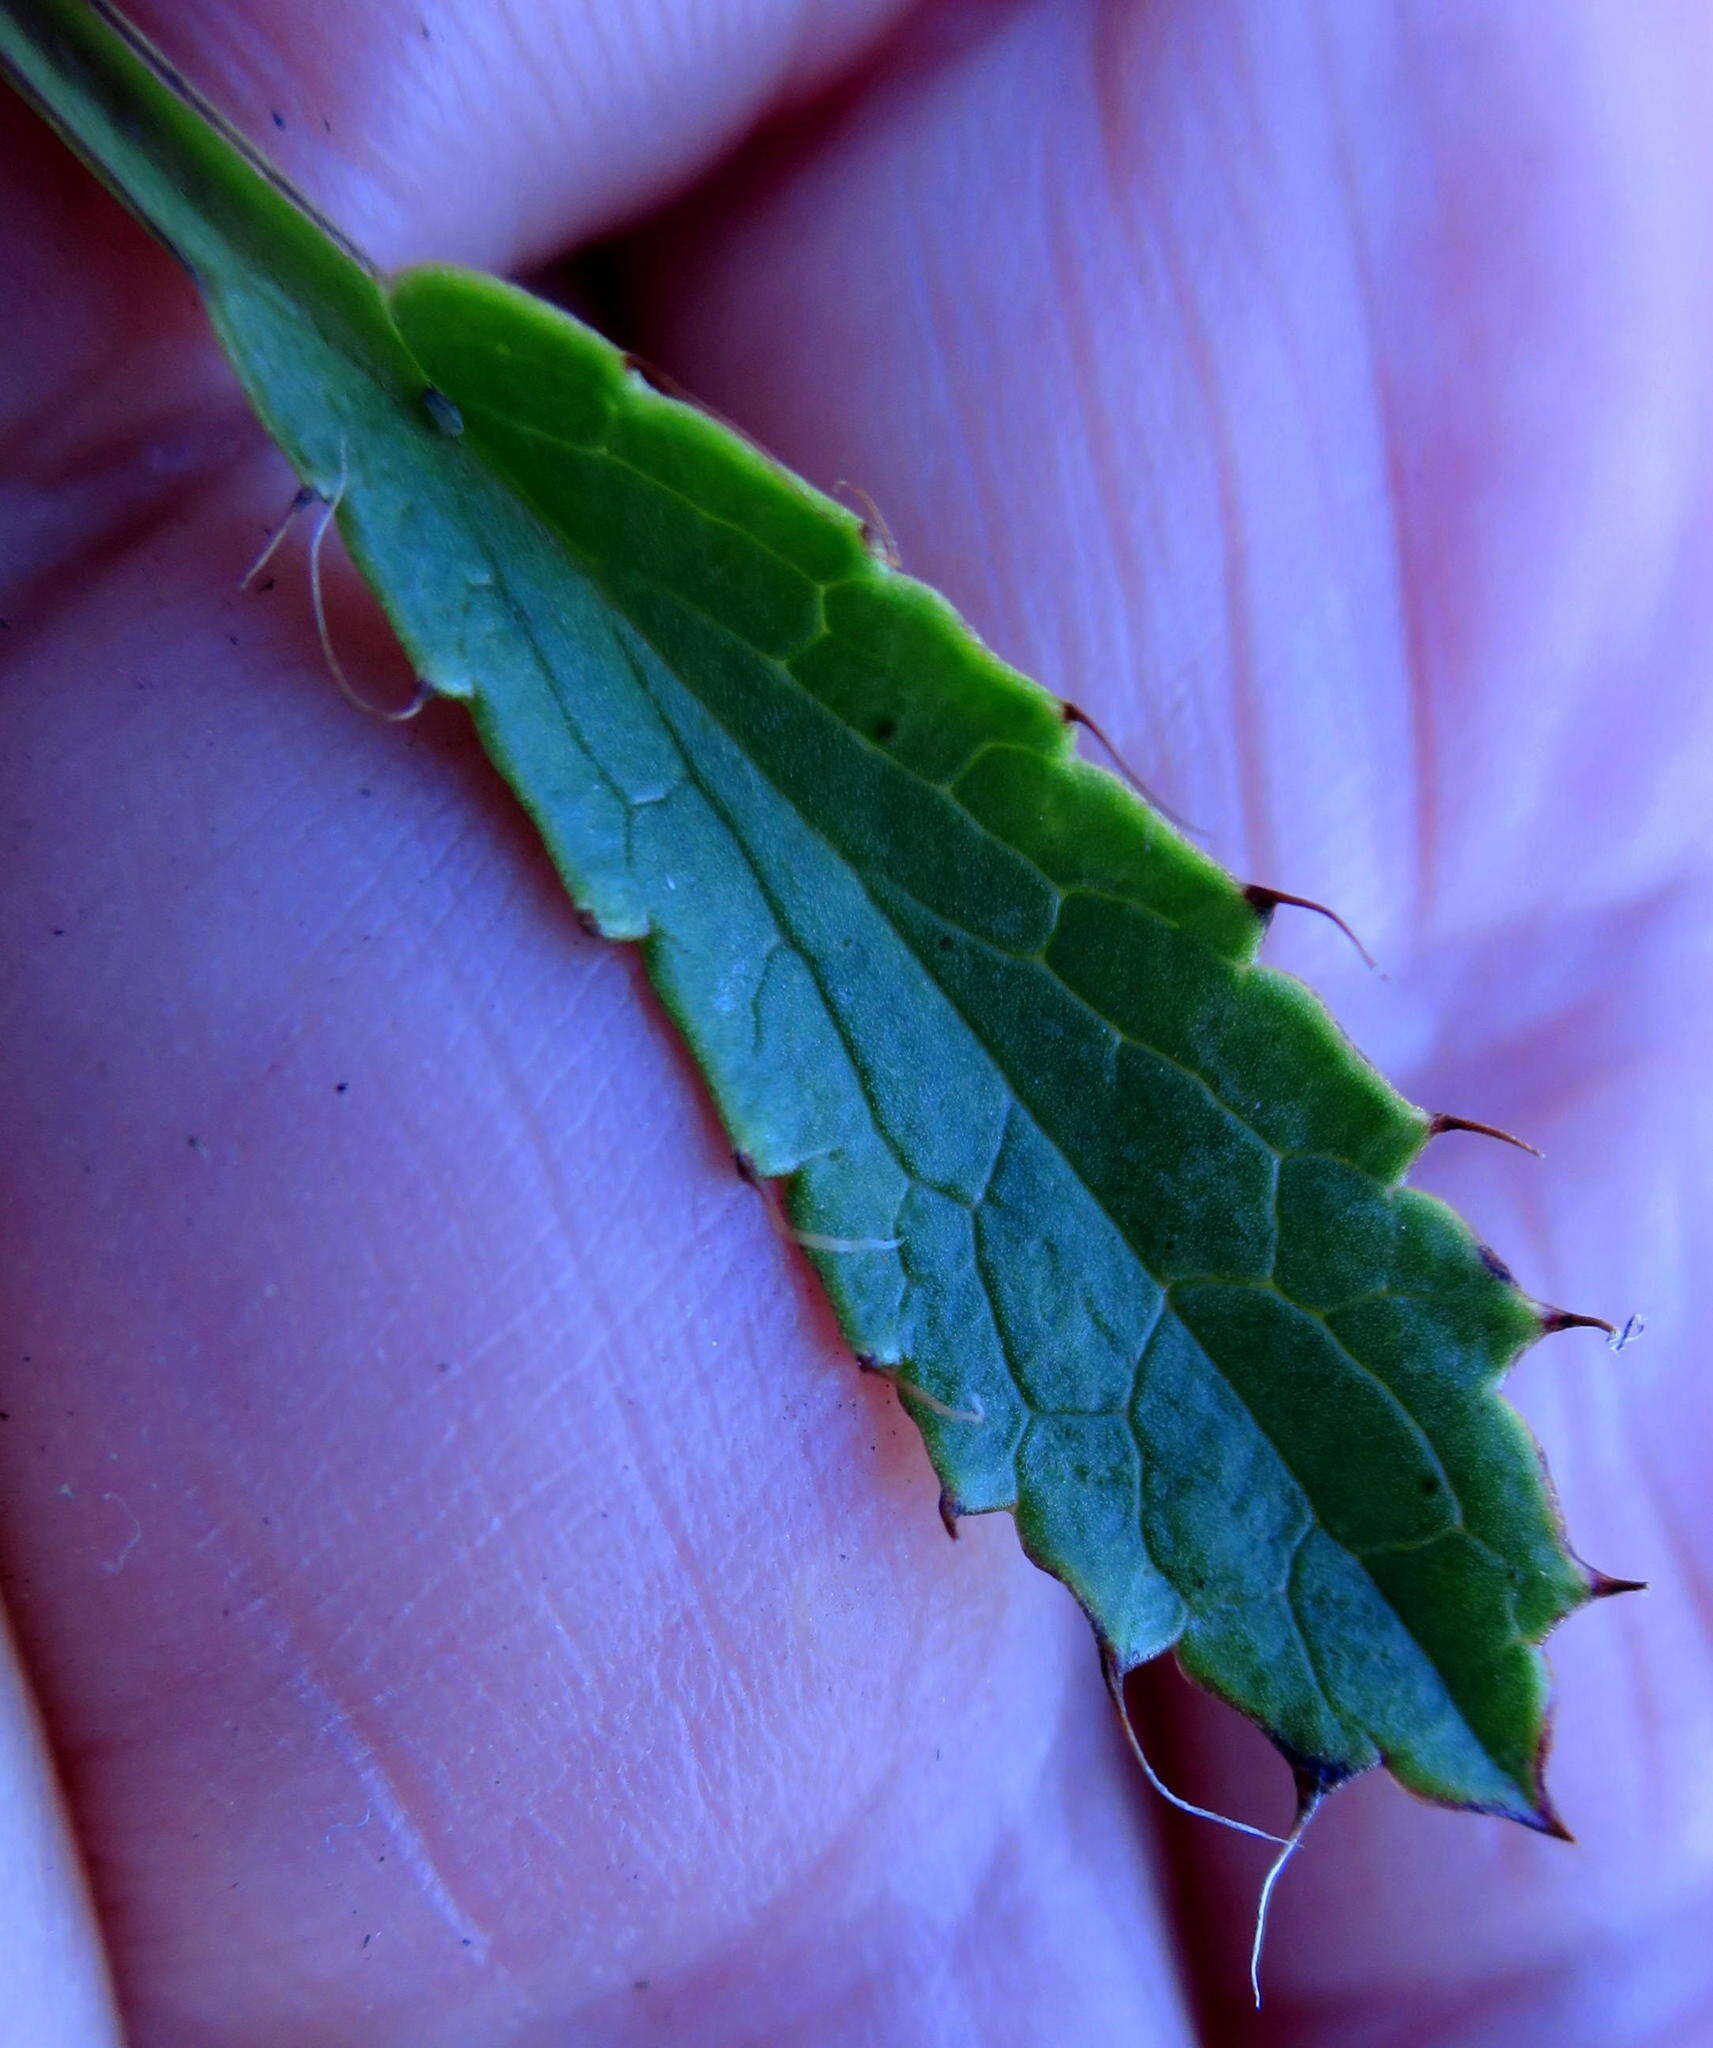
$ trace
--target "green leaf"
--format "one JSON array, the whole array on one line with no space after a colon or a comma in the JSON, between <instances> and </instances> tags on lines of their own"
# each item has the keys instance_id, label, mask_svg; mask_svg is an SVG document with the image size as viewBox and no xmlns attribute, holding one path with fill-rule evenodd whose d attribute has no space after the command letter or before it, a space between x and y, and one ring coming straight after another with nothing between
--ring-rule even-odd
<instances>
[{"instance_id":1,"label":"green leaf","mask_svg":"<svg viewBox=\"0 0 1713 2048\"><path fill-rule=\"evenodd\" d=\"M1545 1322L1447 1207L1398 1185L1431 1126L1357 1055L1302 986L1253 962L1264 921L1239 885L1108 775L1075 759L1061 704L990 655L936 595L873 558L857 519L694 410L656 393L590 329L499 281L438 267L382 282L184 92L131 32L67 0L0 4L0 54L23 88L190 267L258 412L305 481L326 498L427 685L467 703L486 747L535 820L574 898L607 935L636 941L742 1152L787 1184L787 1207L858 1354L894 1376L943 1482L947 1515L1012 1509L1027 1552L1077 1595L1118 1673L1169 1649L1323 1783L1381 1762L1425 1797L1556 1827L1543 1793L1544 1635L1596 1585L1563 1544L1535 1448L1496 1383Z\"/></svg>"}]
</instances>

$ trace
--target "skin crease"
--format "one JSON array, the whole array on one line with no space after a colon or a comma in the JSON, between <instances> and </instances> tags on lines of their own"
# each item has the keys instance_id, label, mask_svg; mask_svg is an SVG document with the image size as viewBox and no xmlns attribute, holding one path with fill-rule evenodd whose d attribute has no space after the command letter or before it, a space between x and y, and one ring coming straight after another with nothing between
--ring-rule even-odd
<instances>
[{"instance_id":1,"label":"skin crease","mask_svg":"<svg viewBox=\"0 0 1713 2048\"><path fill-rule=\"evenodd\" d=\"M0 1203L9 1216L0 1513L6 1603L59 1765L127 2028L139 2046L961 2043L1648 2044L1713 2038L1707 1423L1693 1345L1708 1270L1706 1013L1713 640L1707 346L1713 29L1688 0L950 7L890 22L881 6L238 7L205 0L150 19L175 56L376 257L529 266L614 228L638 346L815 478L871 491L915 571L944 586L1000 651L1082 703L1239 872L1338 902L1386 965L1378 982L1308 920L1273 938L1415 1099L1522 1130L1548 1162L1448 1136L1422 1164L1541 1298L1650 1323L1619 1360L1587 1332L1552 1339L1515 1377L1584 1555L1655 1590L1575 1618L1556 1641L1555 1793L1580 1847L1417 1806L1376 1776L1334 1799L1278 1897L1263 2018L1238 2021L1259 1852L1148 1803L1111 1736L1084 1627L996 1517L945 1543L924 1458L885 1389L863 1380L745 1186L629 955L585 940L457 714L382 728L338 700L314 644L298 536L251 597L232 588L291 485L244 418L174 267L14 108L0 109L0 202L13 295L0 382L4 690ZM1138 1690L1158 1758L1195 1797L1277 1821L1280 1767L1236 1719L1164 1674ZM94 1960L49 1970L28 2042L93 2042ZM336 584L345 665L402 696L396 663ZM63 1866L34 1851L60 1896L35 1917L56 1958L87 1923ZM23 1764L6 1826L39 1842L49 1804ZM770 110L788 118L717 169Z\"/></svg>"}]
</instances>

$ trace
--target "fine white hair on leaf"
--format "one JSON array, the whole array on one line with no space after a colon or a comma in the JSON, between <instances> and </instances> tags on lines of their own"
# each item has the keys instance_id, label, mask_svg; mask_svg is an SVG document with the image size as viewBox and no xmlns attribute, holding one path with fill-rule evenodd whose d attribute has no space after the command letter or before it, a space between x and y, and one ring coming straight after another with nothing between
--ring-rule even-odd
<instances>
[{"instance_id":1,"label":"fine white hair on leaf","mask_svg":"<svg viewBox=\"0 0 1713 2048\"><path fill-rule=\"evenodd\" d=\"M357 710L386 722L405 722L417 716L433 693L427 683L419 678L408 704L391 710L369 703L352 685L334 648L327 620L322 583L321 558L326 535L339 510L349 480L343 451L340 478L332 496L325 500L310 543L309 566L312 607L320 645L327 667L342 695Z\"/></svg>"},{"instance_id":2,"label":"fine white hair on leaf","mask_svg":"<svg viewBox=\"0 0 1713 2048\"><path fill-rule=\"evenodd\" d=\"M898 1238L849 1238L808 1231L793 1230L789 1233L796 1243L807 1249L827 1253L850 1253L881 1252L899 1249L903 1241Z\"/></svg>"},{"instance_id":3,"label":"fine white hair on leaf","mask_svg":"<svg viewBox=\"0 0 1713 2048\"><path fill-rule=\"evenodd\" d=\"M1101 1653L1103 1671L1109 1692L1132 1754L1152 1788L1173 1807L1189 1816L1210 1821L1231 1831L1278 1846L1289 1846L1293 1839L1191 1802L1165 1784L1147 1757L1131 1719L1123 1691L1123 1674L1110 1647L1103 1645Z\"/></svg>"},{"instance_id":4,"label":"fine white hair on leaf","mask_svg":"<svg viewBox=\"0 0 1713 2048\"><path fill-rule=\"evenodd\" d=\"M259 552L241 578L237 586L240 591L246 590L262 572L283 542L300 512L313 502L316 494L307 487L301 487L295 494L286 512L269 532Z\"/></svg>"},{"instance_id":5,"label":"fine white hair on leaf","mask_svg":"<svg viewBox=\"0 0 1713 2048\"><path fill-rule=\"evenodd\" d=\"M937 1415L947 1420L978 1424L985 1422L985 1410L978 1395L969 1396L973 1406L967 1408L959 1407L941 1400L892 1370L880 1369L883 1377L889 1378L899 1390Z\"/></svg>"},{"instance_id":6,"label":"fine white hair on leaf","mask_svg":"<svg viewBox=\"0 0 1713 2048\"><path fill-rule=\"evenodd\" d=\"M841 478L833 487L833 496L856 501L862 513L861 525L864 543L872 558L891 571L898 572L903 568L902 555L889 524L872 496L863 486Z\"/></svg>"},{"instance_id":7,"label":"fine white hair on leaf","mask_svg":"<svg viewBox=\"0 0 1713 2048\"><path fill-rule=\"evenodd\" d=\"M1255 2008L1258 2012L1262 2006L1260 1969L1269 1912L1276 1886L1301 1843L1305 1831L1326 1798L1327 1788L1317 1783L1303 1794L1297 1818L1278 1855L1266 1874L1258 1899L1250 1962L1250 1981Z\"/></svg>"}]
</instances>

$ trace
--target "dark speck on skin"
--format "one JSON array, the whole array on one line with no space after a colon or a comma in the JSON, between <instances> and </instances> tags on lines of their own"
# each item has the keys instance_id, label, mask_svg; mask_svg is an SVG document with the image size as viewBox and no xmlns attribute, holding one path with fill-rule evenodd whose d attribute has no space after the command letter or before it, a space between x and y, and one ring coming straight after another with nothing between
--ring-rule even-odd
<instances>
[{"instance_id":1,"label":"dark speck on skin","mask_svg":"<svg viewBox=\"0 0 1713 2048\"><path fill-rule=\"evenodd\" d=\"M336 1094L343 1095L347 1093L349 1089L349 1083L346 1081L340 1081L335 1084L335 1090Z\"/></svg>"},{"instance_id":2,"label":"dark speck on skin","mask_svg":"<svg viewBox=\"0 0 1713 2048\"><path fill-rule=\"evenodd\" d=\"M286 123L283 115L278 109L270 109L271 118L276 128L282 130L286 127Z\"/></svg>"}]
</instances>

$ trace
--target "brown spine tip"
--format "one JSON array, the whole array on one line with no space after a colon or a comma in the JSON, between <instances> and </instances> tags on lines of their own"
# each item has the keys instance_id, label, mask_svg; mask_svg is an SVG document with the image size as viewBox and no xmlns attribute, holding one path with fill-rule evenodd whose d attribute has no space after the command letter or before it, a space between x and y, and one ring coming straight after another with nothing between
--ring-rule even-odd
<instances>
[{"instance_id":1,"label":"brown spine tip","mask_svg":"<svg viewBox=\"0 0 1713 2048\"><path fill-rule=\"evenodd\" d=\"M960 1511L957 1503L948 1491L943 1489L939 1495L938 1508L941 1521L948 1537L955 1541L959 1539L958 1516Z\"/></svg>"},{"instance_id":2,"label":"brown spine tip","mask_svg":"<svg viewBox=\"0 0 1713 2048\"><path fill-rule=\"evenodd\" d=\"M1380 971L1374 958L1346 920L1330 907L1315 900L1259 884L1245 885L1242 893L1265 925L1269 924L1276 908L1285 905L1305 909L1326 918L1342 932L1371 971Z\"/></svg>"},{"instance_id":3,"label":"brown spine tip","mask_svg":"<svg viewBox=\"0 0 1713 2048\"><path fill-rule=\"evenodd\" d=\"M1521 1816L1525 1825L1550 1838L1575 1846L1576 1838L1547 1796L1542 1794L1537 1805L1532 1812Z\"/></svg>"},{"instance_id":4,"label":"brown spine tip","mask_svg":"<svg viewBox=\"0 0 1713 2048\"><path fill-rule=\"evenodd\" d=\"M872 559L894 572L901 572L903 568L902 557L890 533L863 519L859 524L860 537L865 550Z\"/></svg>"},{"instance_id":5,"label":"brown spine tip","mask_svg":"<svg viewBox=\"0 0 1713 2048\"><path fill-rule=\"evenodd\" d=\"M1093 717L1067 698L1060 701L1060 715L1065 724L1086 729L1096 740L1123 778L1138 795L1179 830L1200 840L1208 836L1166 804L1134 770L1103 728Z\"/></svg>"},{"instance_id":6,"label":"brown spine tip","mask_svg":"<svg viewBox=\"0 0 1713 2048\"><path fill-rule=\"evenodd\" d=\"M892 571L903 571L902 555L888 523L871 494L861 485L842 478L834 486L834 494L855 502L862 515L859 522L862 541L871 558Z\"/></svg>"},{"instance_id":7,"label":"brown spine tip","mask_svg":"<svg viewBox=\"0 0 1713 2048\"><path fill-rule=\"evenodd\" d=\"M1617 1335L1616 1326L1606 1319L1537 1304L1540 1318L1540 1328L1542 1336L1555 1334L1574 1328L1597 1328L1613 1338Z\"/></svg>"},{"instance_id":8,"label":"brown spine tip","mask_svg":"<svg viewBox=\"0 0 1713 2048\"><path fill-rule=\"evenodd\" d=\"M857 1352L854 1356L859 1370L867 1374L881 1374L884 1369L878 1360L870 1354Z\"/></svg>"},{"instance_id":9,"label":"brown spine tip","mask_svg":"<svg viewBox=\"0 0 1713 2048\"><path fill-rule=\"evenodd\" d=\"M1593 1600L1599 1600L1624 1594L1645 1592L1649 1588L1647 1582L1614 1577L1591 1567L1585 1567L1589 1585L1589 1597Z\"/></svg>"},{"instance_id":10,"label":"brown spine tip","mask_svg":"<svg viewBox=\"0 0 1713 2048\"><path fill-rule=\"evenodd\" d=\"M642 356L628 350L622 353L625 368L662 395L683 399L688 397L683 388L666 372Z\"/></svg>"},{"instance_id":11,"label":"brown spine tip","mask_svg":"<svg viewBox=\"0 0 1713 2048\"><path fill-rule=\"evenodd\" d=\"M1435 1113L1429 1117L1428 1134L1430 1139L1450 1132L1459 1131L1488 1136L1522 1150L1537 1158L1545 1157L1540 1148L1498 1126L1445 1113Z\"/></svg>"},{"instance_id":12,"label":"brown spine tip","mask_svg":"<svg viewBox=\"0 0 1713 2048\"><path fill-rule=\"evenodd\" d=\"M752 448L774 460L770 453L745 429L720 411L697 396L659 365L631 351L624 351L622 357L625 367L657 394L687 406L723 426Z\"/></svg>"}]
</instances>

